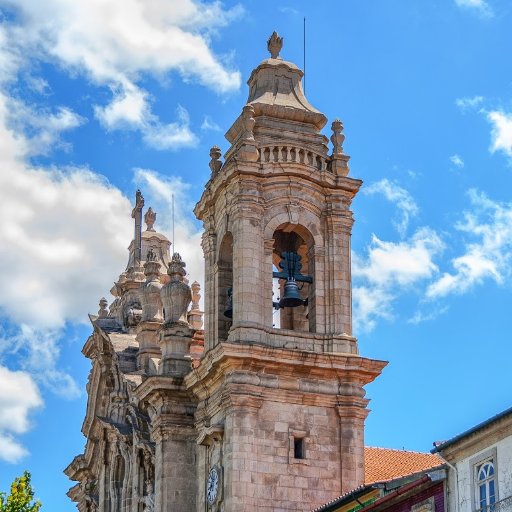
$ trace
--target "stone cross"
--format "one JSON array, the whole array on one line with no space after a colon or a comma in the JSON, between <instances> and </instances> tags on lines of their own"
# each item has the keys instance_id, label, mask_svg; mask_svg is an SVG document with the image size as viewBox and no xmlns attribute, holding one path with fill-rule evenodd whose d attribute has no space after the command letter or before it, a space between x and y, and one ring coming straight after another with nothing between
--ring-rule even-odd
<instances>
[{"instance_id":1,"label":"stone cross","mask_svg":"<svg viewBox=\"0 0 512 512\"><path fill-rule=\"evenodd\" d=\"M144 199L140 190L136 190L136 201L134 209L132 211L132 217L135 221L135 228L134 241L135 245L134 250L134 267L139 266L141 261L142 239L141 229L142 221L142 210L144 206Z\"/></svg>"}]
</instances>

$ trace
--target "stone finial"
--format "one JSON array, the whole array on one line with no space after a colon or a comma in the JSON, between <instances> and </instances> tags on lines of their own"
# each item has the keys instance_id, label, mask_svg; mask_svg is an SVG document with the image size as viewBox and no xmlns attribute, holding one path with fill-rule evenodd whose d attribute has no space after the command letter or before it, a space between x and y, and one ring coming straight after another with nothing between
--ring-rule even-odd
<instances>
[{"instance_id":1,"label":"stone finial","mask_svg":"<svg viewBox=\"0 0 512 512\"><path fill-rule=\"evenodd\" d=\"M211 168L212 177L216 176L220 170L222 166L222 162L220 160L221 155L221 151L219 147L215 145L210 149L210 154L211 159L209 163L210 170Z\"/></svg>"},{"instance_id":2,"label":"stone finial","mask_svg":"<svg viewBox=\"0 0 512 512\"><path fill-rule=\"evenodd\" d=\"M189 323L193 329L198 330L202 329L203 325L203 312L199 308L199 303L201 296L199 293L200 291L200 284L196 281L194 281L191 286L192 294L192 302L190 310L187 315Z\"/></svg>"},{"instance_id":3,"label":"stone finial","mask_svg":"<svg viewBox=\"0 0 512 512\"><path fill-rule=\"evenodd\" d=\"M254 141L254 136L253 131L255 123L254 115L255 111L252 105L246 105L243 107L242 114L243 122L245 130L244 135L244 139L247 141Z\"/></svg>"},{"instance_id":4,"label":"stone finial","mask_svg":"<svg viewBox=\"0 0 512 512\"><path fill-rule=\"evenodd\" d=\"M156 218L157 214L153 211L151 207L149 207L149 208L144 216L144 223L145 221L147 227L145 231L155 231L154 227L153 226L156 220Z\"/></svg>"},{"instance_id":5,"label":"stone finial","mask_svg":"<svg viewBox=\"0 0 512 512\"><path fill-rule=\"evenodd\" d=\"M168 275L171 276L171 280L178 281L184 281L184 277L186 274L185 268L186 264L182 259L179 253L174 253L172 257L171 262L168 269Z\"/></svg>"},{"instance_id":6,"label":"stone finial","mask_svg":"<svg viewBox=\"0 0 512 512\"><path fill-rule=\"evenodd\" d=\"M108 302L105 297L102 297L99 302L99 306L98 317L100 318L104 318L108 317L109 312L108 311Z\"/></svg>"},{"instance_id":7,"label":"stone finial","mask_svg":"<svg viewBox=\"0 0 512 512\"><path fill-rule=\"evenodd\" d=\"M200 289L200 284L196 281L194 281L191 286L192 294L192 302L191 309L194 310L198 310L199 308L199 303L201 296L199 293L201 288Z\"/></svg>"},{"instance_id":8,"label":"stone finial","mask_svg":"<svg viewBox=\"0 0 512 512\"><path fill-rule=\"evenodd\" d=\"M345 135L342 132L344 128L342 123L339 119L335 119L331 126L333 133L330 139L333 145L333 155L343 155L343 147L342 145L345 139Z\"/></svg>"},{"instance_id":9,"label":"stone finial","mask_svg":"<svg viewBox=\"0 0 512 512\"><path fill-rule=\"evenodd\" d=\"M184 323L188 325L187 318L188 307L192 299L190 286L184 282L186 264L182 261L181 257L178 253L174 253L168 269L170 280L161 290L161 297L165 314L165 324Z\"/></svg>"},{"instance_id":10,"label":"stone finial","mask_svg":"<svg viewBox=\"0 0 512 512\"><path fill-rule=\"evenodd\" d=\"M267 48L271 55L271 58L274 59L280 58L279 55L283 45L283 38L278 36L278 32L274 31L267 41Z\"/></svg>"}]
</instances>

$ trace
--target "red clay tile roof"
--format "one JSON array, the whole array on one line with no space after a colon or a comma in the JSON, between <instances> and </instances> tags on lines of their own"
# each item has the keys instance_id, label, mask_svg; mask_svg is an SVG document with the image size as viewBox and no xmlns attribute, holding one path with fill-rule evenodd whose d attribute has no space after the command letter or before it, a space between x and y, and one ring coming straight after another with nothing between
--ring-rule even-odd
<instances>
[{"instance_id":1,"label":"red clay tile roof","mask_svg":"<svg viewBox=\"0 0 512 512\"><path fill-rule=\"evenodd\" d=\"M372 447L365 447L364 451L365 455L365 483L366 485L378 482L386 481L416 473L421 471L440 466L443 462L439 456L427 453Z\"/></svg>"}]
</instances>

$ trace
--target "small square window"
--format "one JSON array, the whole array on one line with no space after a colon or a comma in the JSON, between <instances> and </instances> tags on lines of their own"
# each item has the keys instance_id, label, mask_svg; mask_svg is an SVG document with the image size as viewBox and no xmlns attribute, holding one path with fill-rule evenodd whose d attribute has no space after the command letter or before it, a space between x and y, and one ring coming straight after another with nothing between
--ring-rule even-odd
<instances>
[{"instance_id":1,"label":"small square window","mask_svg":"<svg viewBox=\"0 0 512 512\"><path fill-rule=\"evenodd\" d=\"M309 465L310 461L307 460L306 455L306 445L308 441L308 432L303 430L289 429L289 464L300 464Z\"/></svg>"},{"instance_id":2,"label":"small square window","mask_svg":"<svg viewBox=\"0 0 512 512\"><path fill-rule=\"evenodd\" d=\"M302 437L303 438L294 437L294 458L297 459L305 459L305 447L304 438Z\"/></svg>"}]
</instances>

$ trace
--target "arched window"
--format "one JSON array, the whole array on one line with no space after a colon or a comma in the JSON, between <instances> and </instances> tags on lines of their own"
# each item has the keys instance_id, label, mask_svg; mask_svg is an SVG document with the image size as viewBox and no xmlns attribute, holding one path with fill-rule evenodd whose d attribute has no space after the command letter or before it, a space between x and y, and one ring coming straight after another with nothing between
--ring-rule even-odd
<instances>
[{"instance_id":1,"label":"arched window","mask_svg":"<svg viewBox=\"0 0 512 512\"><path fill-rule=\"evenodd\" d=\"M273 271L272 289L273 293L273 327L283 329L307 332L315 332L314 310L315 306L315 300L312 263L314 247L313 238L309 232L301 226L287 224L279 227L273 234L274 244L274 249L272 257Z\"/></svg>"},{"instance_id":2,"label":"arched window","mask_svg":"<svg viewBox=\"0 0 512 512\"><path fill-rule=\"evenodd\" d=\"M496 499L495 490L495 468L492 460L483 463L477 467L477 478L478 492L479 508L483 509L495 503Z\"/></svg>"},{"instance_id":3,"label":"arched window","mask_svg":"<svg viewBox=\"0 0 512 512\"><path fill-rule=\"evenodd\" d=\"M232 323L233 307L232 297L233 275L233 239L232 234L228 232L223 238L219 249L216 272L217 302L217 328L218 330L216 338L219 341L226 340Z\"/></svg>"}]
</instances>

